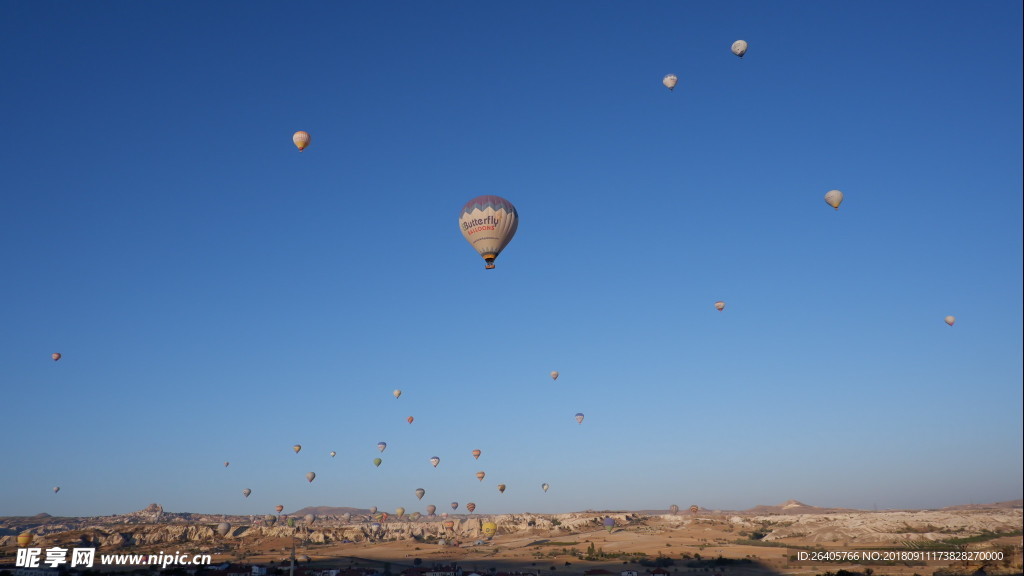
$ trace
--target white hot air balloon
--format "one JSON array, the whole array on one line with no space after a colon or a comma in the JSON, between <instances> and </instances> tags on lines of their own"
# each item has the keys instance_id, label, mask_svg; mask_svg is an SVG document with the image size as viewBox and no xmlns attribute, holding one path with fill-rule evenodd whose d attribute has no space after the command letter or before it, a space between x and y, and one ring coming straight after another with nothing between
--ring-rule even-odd
<instances>
[{"instance_id":1,"label":"white hot air balloon","mask_svg":"<svg viewBox=\"0 0 1024 576\"><path fill-rule=\"evenodd\" d=\"M491 195L484 195L472 199L463 206L459 219L459 227L464 237L486 261L485 269L495 268L494 261L514 236L518 226L518 215L514 206L503 198Z\"/></svg>"},{"instance_id":2,"label":"white hot air balloon","mask_svg":"<svg viewBox=\"0 0 1024 576\"><path fill-rule=\"evenodd\" d=\"M667 74L663 79L663 85L670 90L674 90L674 88L677 84L678 80L677 76L673 74Z\"/></svg>"},{"instance_id":3,"label":"white hot air balloon","mask_svg":"<svg viewBox=\"0 0 1024 576\"><path fill-rule=\"evenodd\" d=\"M293 134L293 142L300 152L304 150L308 146L310 142L310 136L308 132L302 131L298 131Z\"/></svg>"},{"instance_id":4,"label":"white hot air balloon","mask_svg":"<svg viewBox=\"0 0 1024 576\"><path fill-rule=\"evenodd\" d=\"M950 325L948 326L953 326L956 320L954 316L950 315L946 316L944 320L946 324Z\"/></svg>"},{"instance_id":5,"label":"white hot air balloon","mask_svg":"<svg viewBox=\"0 0 1024 576\"><path fill-rule=\"evenodd\" d=\"M826 203L832 207L837 210L843 201L844 196L842 192L838 190L831 190L825 194L825 199Z\"/></svg>"},{"instance_id":6,"label":"white hot air balloon","mask_svg":"<svg viewBox=\"0 0 1024 576\"><path fill-rule=\"evenodd\" d=\"M559 376L559 372L557 371L553 371L550 373L550 377L554 380L557 380Z\"/></svg>"},{"instance_id":7,"label":"white hot air balloon","mask_svg":"<svg viewBox=\"0 0 1024 576\"><path fill-rule=\"evenodd\" d=\"M732 44L731 49L732 53L742 59L746 52L748 48L748 43L743 40L737 40Z\"/></svg>"},{"instance_id":8,"label":"white hot air balloon","mask_svg":"<svg viewBox=\"0 0 1024 576\"><path fill-rule=\"evenodd\" d=\"M724 310L725 306L725 302L723 301L718 301L716 302L715 302L714 306L716 310L720 311Z\"/></svg>"}]
</instances>

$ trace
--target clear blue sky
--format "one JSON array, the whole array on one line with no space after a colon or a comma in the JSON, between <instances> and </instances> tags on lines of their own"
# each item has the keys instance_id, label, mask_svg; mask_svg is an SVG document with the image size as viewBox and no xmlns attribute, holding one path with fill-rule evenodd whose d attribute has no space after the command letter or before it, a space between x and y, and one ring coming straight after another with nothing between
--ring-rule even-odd
<instances>
[{"instance_id":1,"label":"clear blue sky","mask_svg":"<svg viewBox=\"0 0 1024 576\"><path fill-rule=\"evenodd\" d=\"M1021 2L602 2L65 2L0 0L3 131L0 177L0 384L2 391L0 514L96 515L128 512L158 501L166 510L252 514L317 505L446 510L450 501L478 503L478 513L667 508L670 504L736 509L794 499L825 506L931 507L1022 498L1022 11ZM456 227L460 206L481 193L506 197L520 212L519 231L490 272ZM300 154L290 142L296 129L311 132L313 144ZM822 200L833 187L846 193L839 212ZM743 61L729 52L741 37L751 46ZM669 72L680 78L672 93L660 81Z\"/></svg>"}]
</instances>

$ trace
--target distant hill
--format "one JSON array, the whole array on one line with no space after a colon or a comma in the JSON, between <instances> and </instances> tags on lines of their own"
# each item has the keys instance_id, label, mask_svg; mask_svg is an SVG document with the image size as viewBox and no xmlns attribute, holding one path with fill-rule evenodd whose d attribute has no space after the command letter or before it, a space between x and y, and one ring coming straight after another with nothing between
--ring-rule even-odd
<instances>
[{"instance_id":1,"label":"distant hill","mask_svg":"<svg viewBox=\"0 0 1024 576\"><path fill-rule=\"evenodd\" d=\"M997 508L998 509L1005 509L1024 508L1024 500L1020 499L986 504L971 504L951 506L943 508L941 510L966 510L989 509Z\"/></svg>"},{"instance_id":2,"label":"distant hill","mask_svg":"<svg viewBox=\"0 0 1024 576\"><path fill-rule=\"evenodd\" d=\"M366 515L370 514L370 509L363 509L347 507L315 506L303 508L288 515L293 516L303 516L307 514L313 514L316 516L340 516L347 513L354 515Z\"/></svg>"},{"instance_id":3,"label":"distant hill","mask_svg":"<svg viewBox=\"0 0 1024 576\"><path fill-rule=\"evenodd\" d=\"M844 508L825 508L806 504L794 499L791 499L781 504L772 506L764 505L759 505L743 511L746 514L762 515L771 514L816 514L846 512L855 512L859 510Z\"/></svg>"}]
</instances>

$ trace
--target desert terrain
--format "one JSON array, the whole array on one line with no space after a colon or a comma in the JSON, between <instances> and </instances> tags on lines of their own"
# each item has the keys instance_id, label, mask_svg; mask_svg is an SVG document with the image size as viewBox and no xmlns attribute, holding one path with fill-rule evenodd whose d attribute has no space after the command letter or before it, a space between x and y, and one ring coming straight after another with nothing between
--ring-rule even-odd
<instances>
[{"instance_id":1,"label":"desert terrain","mask_svg":"<svg viewBox=\"0 0 1024 576\"><path fill-rule=\"evenodd\" d=\"M18 534L32 533L31 547L95 547L98 553L137 554L207 554L222 573L248 572L251 565L287 569L294 553L299 574L335 570L398 575L407 570L429 576L430 567L456 566L465 574L523 573L574 576L672 574L691 571L724 574L906 574L1021 574L1022 501L927 510L868 511L812 507L794 500L775 506L760 506L744 511L590 511L559 514L526 514L426 516L374 517L369 510L317 507L278 516L258 517L165 512L156 504L134 513L102 517L62 518L45 515L0 518L0 575L7 569L14 575ZM974 560L950 560L949 553L973 552ZM493 522L497 531L489 539L484 533L485 522ZM824 551L828 559L800 561L800 554L821 556ZM910 552L911 559L894 561L892 552ZM125 571L127 567L95 566L98 571ZM873 561L864 560L865 553L886 555ZM843 560L854 552L859 561ZM980 560L999 554L1003 560Z\"/></svg>"}]
</instances>

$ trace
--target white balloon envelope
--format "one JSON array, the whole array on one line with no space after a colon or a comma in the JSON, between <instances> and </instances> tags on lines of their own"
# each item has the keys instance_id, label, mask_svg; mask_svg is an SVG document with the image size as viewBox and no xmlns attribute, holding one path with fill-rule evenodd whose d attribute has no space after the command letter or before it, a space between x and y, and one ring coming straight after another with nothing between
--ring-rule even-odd
<instances>
[{"instance_id":1,"label":"white balloon envelope","mask_svg":"<svg viewBox=\"0 0 1024 576\"><path fill-rule=\"evenodd\" d=\"M459 227L464 237L486 261L485 269L495 268L494 261L514 236L518 226L518 215L514 206L503 198L491 195L484 195L470 200L462 209L459 220Z\"/></svg>"}]
</instances>

